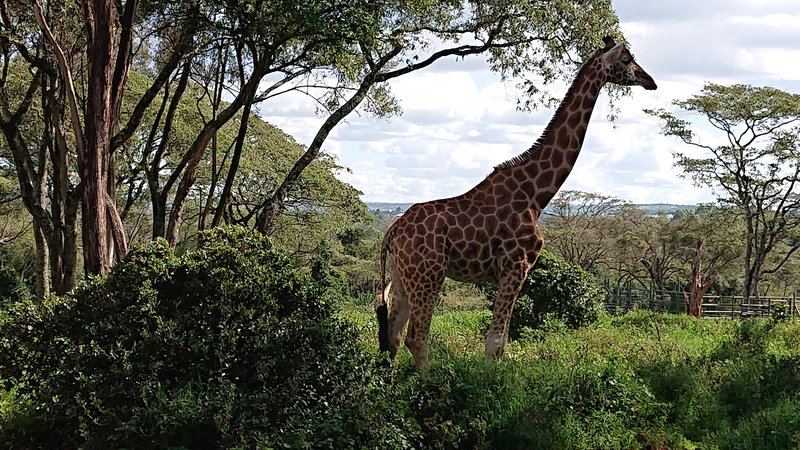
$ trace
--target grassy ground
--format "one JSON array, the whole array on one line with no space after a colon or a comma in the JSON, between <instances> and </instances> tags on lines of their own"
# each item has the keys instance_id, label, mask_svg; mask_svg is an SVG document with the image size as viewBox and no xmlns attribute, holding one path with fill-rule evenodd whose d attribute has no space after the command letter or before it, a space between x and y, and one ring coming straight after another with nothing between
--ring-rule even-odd
<instances>
[{"instance_id":1,"label":"grassy ground","mask_svg":"<svg viewBox=\"0 0 800 450\"><path fill-rule=\"evenodd\" d=\"M477 303L472 308L459 301L454 309L444 303L433 319L431 334L431 369L420 377L405 347L389 370L370 363L351 373L352 364L344 363L346 373L331 372L328 364L313 379L329 380L338 387L322 401L300 390L291 400L301 406L281 424L295 427L291 432L267 427L262 441L274 444L243 446L229 442L247 442L249 429L230 428L220 448L550 449L800 449L800 321L763 319L734 320L698 320L688 316L636 311L617 317L606 316L594 325L571 331L553 321L543 330L523 330L521 338L509 343L503 362L486 365L483 360L483 338L491 313ZM24 421L36 416L33 404L20 403L21 398L12 390L0 393L0 443L5 428L20 433L42 428ZM355 354L377 353L376 323L369 304L346 304L338 313L360 330ZM197 391L186 405L170 397L165 404L176 406L161 418L181 429L197 425L183 415L213 398L214 391ZM307 428L308 435L298 435L297 422ZM334 403L352 405L356 408L333 408ZM116 448L132 448L124 439ZM353 382L342 389L342 380ZM340 355L333 351L319 355ZM182 448L201 448L185 444Z\"/></svg>"},{"instance_id":2,"label":"grassy ground","mask_svg":"<svg viewBox=\"0 0 800 450\"><path fill-rule=\"evenodd\" d=\"M484 365L482 339L491 314L484 310L462 310L436 314L431 329L431 371L421 379L412 366L410 354L403 348L393 369L393 377L387 392L405 426L416 427L422 444L429 448L527 448L608 449L631 448L672 449L800 449L800 321L775 321L770 319L730 320L697 320L692 317L636 311L620 317L605 317L595 325L576 330L554 329L529 331L508 346L504 360L500 364ZM365 346L376 346L374 320L368 307L349 306L341 314L361 326Z\"/></svg>"}]
</instances>

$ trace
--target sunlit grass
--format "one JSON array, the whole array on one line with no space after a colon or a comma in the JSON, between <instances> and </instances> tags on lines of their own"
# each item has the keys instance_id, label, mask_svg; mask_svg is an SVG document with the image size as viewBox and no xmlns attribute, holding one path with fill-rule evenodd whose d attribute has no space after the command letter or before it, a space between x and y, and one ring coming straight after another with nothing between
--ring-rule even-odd
<instances>
[{"instance_id":1,"label":"sunlit grass","mask_svg":"<svg viewBox=\"0 0 800 450\"><path fill-rule=\"evenodd\" d=\"M486 365L483 361L483 339L492 315L487 309L437 312L432 321L430 347L431 371L420 377L406 348L401 349L392 371L392 391L400 409L420 424L424 443L431 448L553 448L586 449L608 448L763 449L800 448L800 321L763 319L735 320L700 320L687 316L634 311L623 316L605 316L595 324L575 330L558 328L524 331L520 339L510 342L502 362ZM346 313L358 324L374 321L371 308ZM366 326L367 338L377 345L373 329Z\"/></svg>"}]
</instances>

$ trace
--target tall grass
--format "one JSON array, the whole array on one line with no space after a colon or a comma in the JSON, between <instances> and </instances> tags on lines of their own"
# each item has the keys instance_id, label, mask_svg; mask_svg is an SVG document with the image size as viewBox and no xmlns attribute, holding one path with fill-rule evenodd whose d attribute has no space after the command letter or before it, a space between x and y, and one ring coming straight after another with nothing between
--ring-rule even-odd
<instances>
[{"instance_id":1,"label":"tall grass","mask_svg":"<svg viewBox=\"0 0 800 450\"><path fill-rule=\"evenodd\" d=\"M733 320L698 320L687 316L635 311L620 317L604 317L596 324L571 331L560 328L530 331L509 345L503 362L489 365L483 363L483 335L490 319L488 310L451 311L435 315L431 330L431 370L421 378L413 368L409 353L403 349L394 365L390 389L393 409L418 427L417 446L424 448L454 449L459 448L527 449L532 448L589 449L647 448L652 449L775 449L800 448L800 322L765 319Z\"/></svg>"},{"instance_id":2,"label":"tall grass","mask_svg":"<svg viewBox=\"0 0 800 450\"><path fill-rule=\"evenodd\" d=\"M299 362L300 356L285 356L292 352L310 358L303 367L307 377L295 382L297 389L289 398L291 411L270 427L258 427L277 406L269 391L253 390L254 406L240 409L253 420L228 428L216 444L220 448L256 448L255 442L280 444L279 448L447 449L800 449L800 321L767 319L733 320L698 320L693 317L636 311L617 317L605 316L590 326L570 330L556 322L546 322L544 328L526 330L509 344L503 362L485 365L483 358L483 338L492 314L486 309L446 308L434 316L430 334L431 368L425 376L418 373L407 350L402 348L394 365L387 369L373 363L356 365L353 361L373 361L377 345L375 319L368 299L340 307L336 318L359 332L325 345L327 350L311 357L311 341L301 341L296 347L278 346L275 354ZM225 408L213 408L209 400L228 398L198 381L171 390L154 387L153 401L126 422L127 429L108 430L116 445L104 448L133 448L153 436L133 433L148 424L169 423L185 448L199 448L185 443L200 439L197 417L226 412ZM46 428L36 403L18 388L0 391L0 442L10 443ZM331 386L331 394L320 395L315 383ZM35 448L21 443L16 448ZM327 329L338 322L324 323Z\"/></svg>"}]
</instances>

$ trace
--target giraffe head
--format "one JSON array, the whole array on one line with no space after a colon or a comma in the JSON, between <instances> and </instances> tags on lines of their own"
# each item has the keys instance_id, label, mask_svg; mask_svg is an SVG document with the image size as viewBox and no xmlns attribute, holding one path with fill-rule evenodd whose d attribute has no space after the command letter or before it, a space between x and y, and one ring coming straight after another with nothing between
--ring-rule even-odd
<instances>
[{"instance_id":1,"label":"giraffe head","mask_svg":"<svg viewBox=\"0 0 800 450\"><path fill-rule=\"evenodd\" d=\"M617 84L627 86L638 85L643 87L647 90L655 90L657 86L653 79L635 62L633 57L629 50L622 44L616 44L611 37L604 38L605 46L602 50L602 62L606 75L606 81Z\"/></svg>"}]
</instances>

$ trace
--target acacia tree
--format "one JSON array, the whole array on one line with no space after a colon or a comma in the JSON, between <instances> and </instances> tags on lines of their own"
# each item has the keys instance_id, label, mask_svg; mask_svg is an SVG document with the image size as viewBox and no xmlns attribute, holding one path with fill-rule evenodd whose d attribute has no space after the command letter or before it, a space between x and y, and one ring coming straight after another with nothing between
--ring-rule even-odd
<instances>
[{"instance_id":1,"label":"acacia tree","mask_svg":"<svg viewBox=\"0 0 800 450\"><path fill-rule=\"evenodd\" d=\"M722 205L734 207L741 215L744 226L743 297L759 296L759 282L763 276L778 271L800 247L797 232L800 226L800 125L800 96L769 87L755 87L738 84L729 86L707 83L699 94L688 99L672 102L679 112L703 115L714 130L723 134L722 144L714 145L699 141L691 122L663 109L646 111L662 121L662 134L675 137L700 151L692 154L675 152L676 164L699 185L709 186L720 196L719 201ZM770 262L769 255L779 256Z\"/></svg>"}]
</instances>

